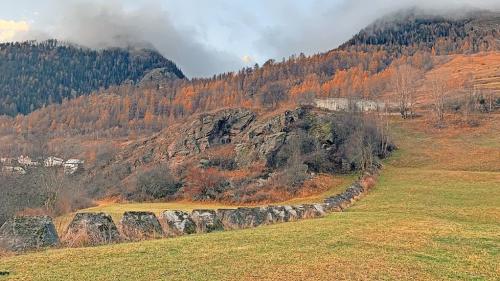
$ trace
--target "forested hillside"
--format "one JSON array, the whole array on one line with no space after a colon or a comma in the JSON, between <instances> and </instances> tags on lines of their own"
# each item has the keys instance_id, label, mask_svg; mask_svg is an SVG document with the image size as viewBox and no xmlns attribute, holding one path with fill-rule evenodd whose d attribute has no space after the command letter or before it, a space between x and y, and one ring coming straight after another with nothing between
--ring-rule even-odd
<instances>
[{"instance_id":1,"label":"forested hillside","mask_svg":"<svg viewBox=\"0 0 500 281\"><path fill-rule=\"evenodd\" d=\"M432 51L434 55L447 54L454 52L475 52L491 50L498 50L499 44L497 39L500 33L500 14L490 12L467 12L461 16L451 16L447 17L427 15L417 10L396 13L389 17L380 19L364 29L340 48L347 49L353 46L357 46L365 49L369 46L379 46L387 50L393 49L393 52L413 54L417 51Z\"/></svg>"},{"instance_id":2,"label":"forested hillside","mask_svg":"<svg viewBox=\"0 0 500 281\"><path fill-rule=\"evenodd\" d=\"M309 57L302 54L279 62L271 60L262 65L243 69L237 72L220 74L208 79L165 81L161 86L156 83L151 83L137 87L125 85L98 92L91 96L66 101L63 105L54 105L15 120L13 126L12 121L0 123L0 129L9 134L15 127L17 132L46 133L50 136L75 135L124 136L159 131L170 123L195 113L235 106L273 109L282 104L294 104L306 102L316 97L352 97L376 99L389 90L398 65L408 65L420 74L431 69L437 57L443 58L447 55L499 51L498 33L500 21L498 14L486 13L473 13L461 19L418 15L414 12L396 15L377 22L363 30L340 48ZM50 84L51 78L43 81Z\"/></svg>"},{"instance_id":3,"label":"forested hillside","mask_svg":"<svg viewBox=\"0 0 500 281\"><path fill-rule=\"evenodd\" d=\"M14 116L19 113L26 114L34 110L53 103L60 103L65 99L72 98L114 85L118 85L127 80L137 82L149 71L156 68L165 68L180 78L184 78L183 73L171 62L156 52L143 50L107 49L97 51L60 43L55 40L49 40L44 42L0 43L0 113Z\"/></svg>"}]
</instances>

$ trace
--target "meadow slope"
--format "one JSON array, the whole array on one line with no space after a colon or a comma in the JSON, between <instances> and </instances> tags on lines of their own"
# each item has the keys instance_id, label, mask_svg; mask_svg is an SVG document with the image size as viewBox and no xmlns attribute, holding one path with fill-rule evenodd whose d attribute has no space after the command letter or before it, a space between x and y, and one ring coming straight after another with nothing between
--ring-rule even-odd
<instances>
[{"instance_id":1,"label":"meadow slope","mask_svg":"<svg viewBox=\"0 0 500 281\"><path fill-rule=\"evenodd\" d=\"M369 194L346 212L331 214L324 218L266 226L253 229L189 236L179 238L88 248L51 250L0 259L0 270L11 273L0 280L222 280L470 280L500 280L500 163L500 119L498 115L490 117L481 127L469 129L426 129L422 120L394 121L394 135L400 150L386 162L379 183Z\"/></svg>"}]
</instances>

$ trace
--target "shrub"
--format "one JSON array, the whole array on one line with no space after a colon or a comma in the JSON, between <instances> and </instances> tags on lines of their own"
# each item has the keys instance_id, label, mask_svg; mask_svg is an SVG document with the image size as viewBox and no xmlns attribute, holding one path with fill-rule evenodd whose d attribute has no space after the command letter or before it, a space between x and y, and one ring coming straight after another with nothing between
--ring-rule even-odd
<instances>
[{"instance_id":1,"label":"shrub","mask_svg":"<svg viewBox=\"0 0 500 281\"><path fill-rule=\"evenodd\" d=\"M217 167L223 170L227 170L231 171L236 169L237 168L237 164L235 160L233 158L227 157L215 157L217 158L213 158L209 159L208 163L208 167Z\"/></svg>"},{"instance_id":2,"label":"shrub","mask_svg":"<svg viewBox=\"0 0 500 281\"><path fill-rule=\"evenodd\" d=\"M156 199L165 198L173 195L181 188L182 184L173 177L167 167L162 166L158 166L146 171L140 172L137 177L136 189L136 193L131 196L137 199Z\"/></svg>"},{"instance_id":3,"label":"shrub","mask_svg":"<svg viewBox=\"0 0 500 281\"><path fill-rule=\"evenodd\" d=\"M188 184L186 186L183 190L184 196L190 199L199 200L219 200L224 197L224 193L231 189L232 189L232 185L220 172L213 168L203 169L198 169L194 168L189 171L186 180Z\"/></svg>"},{"instance_id":4,"label":"shrub","mask_svg":"<svg viewBox=\"0 0 500 281\"><path fill-rule=\"evenodd\" d=\"M61 170L41 168L31 170L25 175L0 174L0 225L8 219L17 213L37 211L46 214L53 215L57 215L76 210L74 209L89 207L91 202L83 191L83 187L81 181L78 177L65 177Z\"/></svg>"}]
</instances>

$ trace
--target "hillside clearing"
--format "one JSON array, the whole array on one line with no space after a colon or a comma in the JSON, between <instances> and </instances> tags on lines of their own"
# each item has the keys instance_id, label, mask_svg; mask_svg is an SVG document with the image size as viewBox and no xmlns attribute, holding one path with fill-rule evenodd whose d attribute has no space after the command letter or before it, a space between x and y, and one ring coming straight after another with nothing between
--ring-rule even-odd
<instances>
[{"instance_id":1,"label":"hillside clearing","mask_svg":"<svg viewBox=\"0 0 500 281\"><path fill-rule=\"evenodd\" d=\"M468 129L465 135L449 129L437 132L425 130L421 120L394 123L396 140L401 150L388 161L377 186L370 194L345 213L335 213L323 218L236 231L189 236L178 238L89 248L49 250L42 252L4 258L0 260L0 271L7 271L11 274L1 280L230 280L320 280L329 279L352 280L498 280L500 271L500 171L498 117L494 116L492 121L480 128ZM477 148L483 153L477 154Z\"/></svg>"}]
</instances>

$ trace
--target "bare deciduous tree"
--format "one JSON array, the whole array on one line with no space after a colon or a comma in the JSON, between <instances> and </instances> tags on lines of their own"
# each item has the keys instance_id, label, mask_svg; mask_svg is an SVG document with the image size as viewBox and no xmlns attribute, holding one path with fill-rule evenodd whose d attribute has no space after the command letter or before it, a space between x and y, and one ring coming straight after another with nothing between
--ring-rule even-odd
<instances>
[{"instance_id":1,"label":"bare deciduous tree","mask_svg":"<svg viewBox=\"0 0 500 281\"><path fill-rule=\"evenodd\" d=\"M380 150L384 155L388 153L388 148L391 142L389 130L389 119L388 106L385 106L384 111L377 111L377 117L376 124L378 133L380 137ZM386 104L388 104L387 101Z\"/></svg>"},{"instance_id":2,"label":"bare deciduous tree","mask_svg":"<svg viewBox=\"0 0 500 281\"><path fill-rule=\"evenodd\" d=\"M431 82L432 84L431 93L434 100L433 108L438 125L441 125L444 121L445 102L446 98L447 89L446 84L444 80L439 78L434 78Z\"/></svg>"},{"instance_id":3,"label":"bare deciduous tree","mask_svg":"<svg viewBox=\"0 0 500 281\"><path fill-rule=\"evenodd\" d=\"M413 67L407 64L403 64L396 67L396 72L393 77L393 88L398 96L399 105L401 116L405 119L414 117L414 110L418 76L418 71Z\"/></svg>"},{"instance_id":4,"label":"bare deciduous tree","mask_svg":"<svg viewBox=\"0 0 500 281\"><path fill-rule=\"evenodd\" d=\"M279 104L280 102L284 101L287 97L286 89L285 88L283 84L279 83L275 83L268 85L265 91L261 94L260 99L262 105L266 107L276 108Z\"/></svg>"},{"instance_id":5,"label":"bare deciduous tree","mask_svg":"<svg viewBox=\"0 0 500 281\"><path fill-rule=\"evenodd\" d=\"M495 94L494 90L487 90L485 94L485 108L488 113L492 113L494 109L495 98Z\"/></svg>"},{"instance_id":6,"label":"bare deciduous tree","mask_svg":"<svg viewBox=\"0 0 500 281\"><path fill-rule=\"evenodd\" d=\"M469 73L465 82L464 83L464 91L465 91L463 107L463 113L465 121L465 122L469 122L470 120L470 115L475 108L477 99L476 97L477 93L477 89L475 84L474 81L474 77L472 73Z\"/></svg>"}]
</instances>

